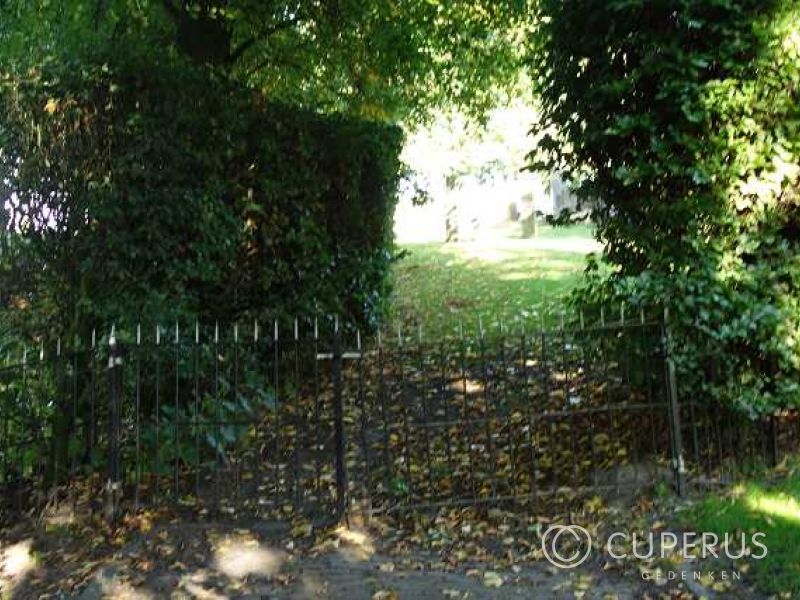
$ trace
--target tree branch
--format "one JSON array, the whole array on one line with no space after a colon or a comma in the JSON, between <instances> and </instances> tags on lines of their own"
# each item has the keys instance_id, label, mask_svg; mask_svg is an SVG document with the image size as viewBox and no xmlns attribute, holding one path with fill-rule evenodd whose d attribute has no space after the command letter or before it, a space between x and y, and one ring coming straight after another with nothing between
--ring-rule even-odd
<instances>
[{"instance_id":1,"label":"tree branch","mask_svg":"<svg viewBox=\"0 0 800 600\"><path fill-rule=\"evenodd\" d=\"M290 28L297 23L297 18L292 18L275 24L256 35L252 36L243 42L234 50L230 54L228 58L228 63L233 64L238 60L257 43L264 40L279 31Z\"/></svg>"}]
</instances>

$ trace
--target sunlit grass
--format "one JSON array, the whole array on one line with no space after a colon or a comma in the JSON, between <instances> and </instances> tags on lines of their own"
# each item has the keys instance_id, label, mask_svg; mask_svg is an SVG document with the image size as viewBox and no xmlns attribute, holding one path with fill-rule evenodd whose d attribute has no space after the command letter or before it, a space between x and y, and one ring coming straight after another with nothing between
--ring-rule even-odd
<instances>
[{"instance_id":1,"label":"sunlit grass","mask_svg":"<svg viewBox=\"0 0 800 600\"><path fill-rule=\"evenodd\" d=\"M763 592L800 594L800 501L800 472L792 470L786 478L773 486L766 482L752 481L733 488L729 493L709 496L691 511L691 526L695 531L712 532L722 537L725 533L734 534L738 532L753 533L762 531L765 535L764 542L769 552L764 559L750 561L756 581Z\"/></svg>"},{"instance_id":2,"label":"sunlit grass","mask_svg":"<svg viewBox=\"0 0 800 600\"><path fill-rule=\"evenodd\" d=\"M800 505L795 497L792 497L783 492L777 493L767 493L761 490L753 490L746 497L746 501L749 508L753 511L771 517L776 517L788 520L796 523L800 523Z\"/></svg>"},{"instance_id":3,"label":"sunlit grass","mask_svg":"<svg viewBox=\"0 0 800 600\"><path fill-rule=\"evenodd\" d=\"M394 296L392 306L394 324L413 328L422 323L424 331L434 334L457 332L460 321L466 331L476 331L479 317L486 328L499 328L501 322L512 330L526 324L526 328L539 327L544 317L550 325L558 318L565 294L576 285L585 266L586 253L597 249L587 225L561 229L544 228L535 239L487 238L467 242L411 244L400 247L406 254L394 269Z\"/></svg>"}]
</instances>

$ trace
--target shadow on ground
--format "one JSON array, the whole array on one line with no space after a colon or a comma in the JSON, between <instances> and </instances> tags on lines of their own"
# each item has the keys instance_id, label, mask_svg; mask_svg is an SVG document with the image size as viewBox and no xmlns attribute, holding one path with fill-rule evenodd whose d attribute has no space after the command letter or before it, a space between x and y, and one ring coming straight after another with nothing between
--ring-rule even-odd
<instances>
[{"instance_id":1,"label":"shadow on ground","mask_svg":"<svg viewBox=\"0 0 800 600\"><path fill-rule=\"evenodd\" d=\"M165 598L219 599L294 598L345 598L349 600L407 598L640 598L634 580L608 573L594 564L572 571L560 571L542 561L508 565L499 546L497 561L487 560L484 552L476 547L474 557L451 553L445 548L425 551L409 547L393 534L382 536L377 530L361 527L337 528L298 544L289 526L255 522L239 528L231 524L178 522L144 527L128 533L125 540L110 541L104 533L89 526L63 526L33 533L21 525L6 531L0 565L2 598L25 599L34 598L151 600Z\"/></svg>"}]
</instances>

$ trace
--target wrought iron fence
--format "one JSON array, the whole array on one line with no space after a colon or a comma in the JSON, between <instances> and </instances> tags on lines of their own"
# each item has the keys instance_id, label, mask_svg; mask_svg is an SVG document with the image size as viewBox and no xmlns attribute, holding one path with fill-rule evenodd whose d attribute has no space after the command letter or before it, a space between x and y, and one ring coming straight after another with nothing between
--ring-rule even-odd
<instances>
[{"instance_id":1,"label":"wrought iron fence","mask_svg":"<svg viewBox=\"0 0 800 600\"><path fill-rule=\"evenodd\" d=\"M63 484L80 485L89 498L104 498L112 519L121 509L168 503L204 512L289 516L301 512L317 520L335 519L355 507L375 513L469 504L512 503L540 508L548 503L570 501L590 493L615 493L661 482L682 491L687 484L715 485L750 461L774 462L797 446L798 419L789 413L755 421L692 395L679 403L679 381L668 353L669 344L663 321L622 321L618 323L530 332L487 332L437 339L381 332L366 338L332 320L250 328L136 328L64 347L61 342L23 351L0 369L0 477L6 502Z\"/></svg>"}]
</instances>

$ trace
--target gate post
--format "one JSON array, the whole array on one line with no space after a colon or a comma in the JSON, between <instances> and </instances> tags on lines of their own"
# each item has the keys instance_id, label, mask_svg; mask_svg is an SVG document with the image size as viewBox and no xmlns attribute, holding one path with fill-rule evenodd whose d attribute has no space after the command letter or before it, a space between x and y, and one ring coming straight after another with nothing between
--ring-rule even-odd
<instances>
[{"instance_id":1,"label":"gate post","mask_svg":"<svg viewBox=\"0 0 800 600\"><path fill-rule=\"evenodd\" d=\"M665 307L663 316L662 331L662 352L664 360L665 376L667 389L670 436L672 444L672 462L677 494L683 496L685 489L685 465L683 455L683 446L681 428L680 410L678 399L676 372L674 361L671 355L671 339L669 329L669 317L668 308Z\"/></svg>"},{"instance_id":2,"label":"gate post","mask_svg":"<svg viewBox=\"0 0 800 600\"><path fill-rule=\"evenodd\" d=\"M335 323L332 347L332 369L334 400L335 451L336 457L336 513L338 520L345 516L346 502L346 469L343 396L341 336L337 317Z\"/></svg>"},{"instance_id":3,"label":"gate post","mask_svg":"<svg viewBox=\"0 0 800 600\"><path fill-rule=\"evenodd\" d=\"M108 365L109 387L109 451L108 476L106 484L106 516L114 528L119 515L119 505L121 490L120 442L121 398L122 355L115 336L115 330L113 326L109 342L109 358Z\"/></svg>"},{"instance_id":4,"label":"gate post","mask_svg":"<svg viewBox=\"0 0 800 600\"><path fill-rule=\"evenodd\" d=\"M773 414L769 416L768 425L769 460L769 466L773 468L777 466L779 459L778 439L777 430L777 416Z\"/></svg>"}]
</instances>

